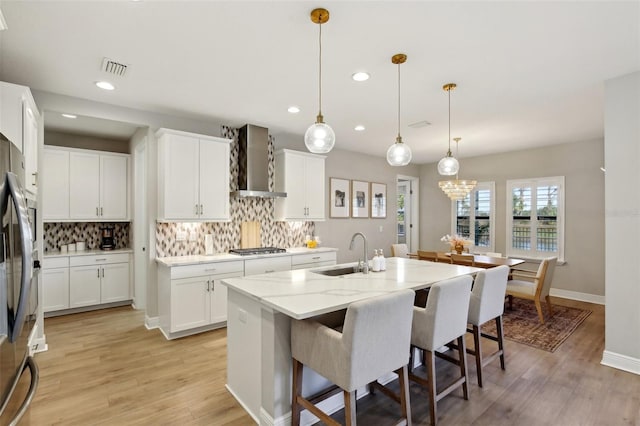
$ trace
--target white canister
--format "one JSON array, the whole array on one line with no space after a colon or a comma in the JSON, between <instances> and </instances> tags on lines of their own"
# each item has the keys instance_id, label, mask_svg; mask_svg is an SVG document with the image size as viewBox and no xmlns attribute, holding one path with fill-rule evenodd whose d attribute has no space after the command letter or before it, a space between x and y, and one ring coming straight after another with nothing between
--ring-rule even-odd
<instances>
[{"instance_id":1,"label":"white canister","mask_svg":"<svg viewBox=\"0 0 640 426\"><path fill-rule=\"evenodd\" d=\"M68 246L66 245L61 245L60 248L60 252L63 253L67 253L68 249Z\"/></svg>"},{"instance_id":2,"label":"white canister","mask_svg":"<svg viewBox=\"0 0 640 426\"><path fill-rule=\"evenodd\" d=\"M210 234L206 234L205 237L205 255L212 255L214 254L213 241L213 236Z\"/></svg>"},{"instance_id":3,"label":"white canister","mask_svg":"<svg viewBox=\"0 0 640 426\"><path fill-rule=\"evenodd\" d=\"M68 247L68 251L71 252L75 252L76 250L76 245L75 243L71 243L67 245Z\"/></svg>"},{"instance_id":4,"label":"white canister","mask_svg":"<svg viewBox=\"0 0 640 426\"><path fill-rule=\"evenodd\" d=\"M79 251L84 251L86 249L86 245L84 241L77 241L76 244L76 250Z\"/></svg>"}]
</instances>

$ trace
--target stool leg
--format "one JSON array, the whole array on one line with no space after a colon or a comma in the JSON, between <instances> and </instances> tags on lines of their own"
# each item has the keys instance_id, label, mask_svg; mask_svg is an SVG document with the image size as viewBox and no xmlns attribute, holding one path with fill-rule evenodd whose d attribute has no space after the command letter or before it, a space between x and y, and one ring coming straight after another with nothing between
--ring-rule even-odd
<instances>
[{"instance_id":1,"label":"stool leg","mask_svg":"<svg viewBox=\"0 0 640 426\"><path fill-rule=\"evenodd\" d=\"M408 369L406 365L400 369L396 370L399 379L400 395L402 413L403 417L406 421L407 426L412 426L411 413L409 390Z\"/></svg>"},{"instance_id":2,"label":"stool leg","mask_svg":"<svg viewBox=\"0 0 640 426\"><path fill-rule=\"evenodd\" d=\"M504 341L503 330L502 316L495 317L499 351L501 351L500 358L501 369L505 371Z\"/></svg>"},{"instance_id":3,"label":"stool leg","mask_svg":"<svg viewBox=\"0 0 640 426\"><path fill-rule=\"evenodd\" d=\"M460 365L461 377L464 377L464 382L462 383L464 400L469 400L468 393L468 374L466 366L466 344L464 336L460 336L462 337L458 337L458 348L460 361Z\"/></svg>"},{"instance_id":4,"label":"stool leg","mask_svg":"<svg viewBox=\"0 0 640 426\"><path fill-rule=\"evenodd\" d=\"M346 391L343 391L345 408L345 414L346 426L356 426L356 400L355 398L356 394L356 390L350 392Z\"/></svg>"},{"instance_id":5,"label":"stool leg","mask_svg":"<svg viewBox=\"0 0 640 426\"><path fill-rule=\"evenodd\" d=\"M430 415L431 425L435 425L437 421L436 396L436 391L435 360L435 356L433 352L428 350L424 350L424 355L425 365L427 369L428 385L428 391L430 407Z\"/></svg>"},{"instance_id":6,"label":"stool leg","mask_svg":"<svg viewBox=\"0 0 640 426\"><path fill-rule=\"evenodd\" d=\"M481 337L481 331L480 326L473 325L473 333L475 352L475 357L477 373L477 379L479 387L483 387L482 378L482 360Z\"/></svg>"},{"instance_id":7,"label":"stool leg","mask_svg":"<svg viewBox=\"0 0 640 426\"><path fill-rule=\"evenodd\" d=\"M297 397L301 394L302 386L303 368L303 364L294 358L292 358L293 375L292 392L292 404L291 408L292 412L292 418L291 422L292 426L299 426L300 422L300 418L301 408L297 401Z\"/></svg>"}]
</instances>

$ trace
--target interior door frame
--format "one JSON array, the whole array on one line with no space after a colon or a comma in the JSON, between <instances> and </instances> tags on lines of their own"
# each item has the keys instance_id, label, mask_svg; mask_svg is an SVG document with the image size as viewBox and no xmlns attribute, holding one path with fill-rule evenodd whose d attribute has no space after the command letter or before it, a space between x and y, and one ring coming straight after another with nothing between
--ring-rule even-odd
<instances>
[{"instance_id":1,"label":"interior door frame","mask_svg":"<svg viewBox=\"0 0 640 426\"><path fill-rule=\"evenodd\" d=\"M133 189L134 223L133 229L134 237L134 291L133 300L135 309L146 309L147 287L147 264L148 250L147 246L148 242L147 211L147 183L146 176L148 164L147 163L147 146L148 138L146 135L143 141L136 145L134 152L133 161L134 191Z\"/></svg>"},{"instance_id":2,"label":"interior door frame","mask_svg":"<svg viewBox=\"0 0 640 426\"><path fill-rule=\"evenodd\" d=\"M396 191L400 181L409 181L409 210L405 209L405 222L409 223L408 231L405 230L407 245L409 252L416 252L419 247L419 178L414 176L401 175L397 175L396 180ZM395 202L397 210L397 196ZM408 216L408 222L406 219Z\"/></svg>"}]
</instances>

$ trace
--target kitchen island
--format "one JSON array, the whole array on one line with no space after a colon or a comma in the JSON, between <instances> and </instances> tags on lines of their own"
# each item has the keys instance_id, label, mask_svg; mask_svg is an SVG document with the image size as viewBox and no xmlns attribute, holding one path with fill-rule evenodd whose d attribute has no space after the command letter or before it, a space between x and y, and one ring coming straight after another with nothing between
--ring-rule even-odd
<instances>
[{"instance_id":1,"label":"kitchen island","mask_svg":"<svg viewBox=\"0 0 640 426\"><path fill-rule=\"evenodd\" d=\"M400 258L388 258L385 272L355 273L337 276L328 276L314 272L354 265L339 265L327 268L315 268L249 276L238 278L223 279L222 284L228 287L227 352L227 388L254 419L260 425L290 425L291 381L290 318L304 319L344 309L353 302L402 289L417 289L427 288L440 281L477 272L478 268ZM305 380L303 384L303 394L310 395L324 388L328 382L311 370L305 370ZM341 408L342 400L338 394L336 398L329 398L320 405L325 411L331 412ZM314 417L303 411L302 424L311 422Z\"/></svg>"}]
</instances>

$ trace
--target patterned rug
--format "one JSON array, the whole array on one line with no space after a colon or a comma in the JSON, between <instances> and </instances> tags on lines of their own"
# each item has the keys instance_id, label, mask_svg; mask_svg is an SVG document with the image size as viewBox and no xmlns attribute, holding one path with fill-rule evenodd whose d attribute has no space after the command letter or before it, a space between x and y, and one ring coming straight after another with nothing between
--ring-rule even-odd
<instances>
[{"instance_id":1,"label":"patterned rug","mask_svg":"<svg viewBox=\"0 0 640 426\"><path fill-rule=\"evenodd\" d=\"M541 324L533 301L514 298L512 311L506 302L503 320L504 338L553 353L591 313L590 311L553 304L554 315L549 319L546 303L542 303L543 313L545 317L545 324ZM483 326L483 330L495 336L495 322L492 321Z\"/></svg>"}]
</instances>

